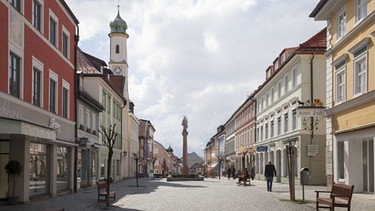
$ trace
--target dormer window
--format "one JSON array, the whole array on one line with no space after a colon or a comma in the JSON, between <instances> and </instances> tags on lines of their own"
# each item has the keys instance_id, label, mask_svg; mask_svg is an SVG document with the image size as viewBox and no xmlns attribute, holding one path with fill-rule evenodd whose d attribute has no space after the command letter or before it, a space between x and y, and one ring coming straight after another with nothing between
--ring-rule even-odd
<instances>
[{"instance_id":1,"label":"dormer window","mask_svg":"<svg viewBox=\"0 0 375 211\"><path fill-rule=\"evenodd\" d=\"M277 58L274 62L274 70L277 70L278 68L278 62Z\"/></svg>"},{"instance_id":2,"label":"dormer window","mask_svg":"<svg viewBox=\"0 0 375 211\"><path fill-rule=\"evenodd\" d=\"M280 57L280 63L283 63L285 60L285 53L283 53Z\"/></svg>"}]
</instances>

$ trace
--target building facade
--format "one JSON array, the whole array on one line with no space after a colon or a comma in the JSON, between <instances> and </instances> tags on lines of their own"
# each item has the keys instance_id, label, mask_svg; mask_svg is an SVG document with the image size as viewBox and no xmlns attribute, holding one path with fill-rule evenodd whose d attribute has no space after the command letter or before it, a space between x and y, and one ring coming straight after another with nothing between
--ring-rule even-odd
<instances>
[{"instance_id":1,"label":"building facade","mask_svg":"<svg viewBox=\"0 0 375 211\"><path fill-rule=\"evenodd\" d=\"M327 78L326 85L327 116L326 120L327 128L327 161L326 166L327 182L330 186L334 182L339 182L354 185L357 192L369 192L374 193L374 168L375 104L375 50L374 46L375 26L375 2L366 0L343 0L333 1L321 0L309 16L319 21L327 21L327 40L326 69Z\"/></svg>"},{"instance_id":2,"label":"building facade","mask_svg":"<svg viewBox=\"0 0 375 211\"><path fill-rule=\"evenodd\" d=\"M14 194L18 195L21 202L26 202L41 197L50 196L54 197L60 194L75 191L76 186L75 173L75 155L74 150L76 146L75 137L76 108L75 91L75 50L78 40L78 21L64 0L52 1L23 1L8 1L0 0L0 18L3 29L0 33L0 56L0 70L2 75L0 82L0 164L2 169L9 160L17 160L21 162L23 169L21 176L16 178L16 189ZM8 182L4 171L0 171L0 198L5 198L12 185Z\"/></svg>"},{"instance_id":3,"label":"building facade","mask_svg":"<svg viewBox=\"0 0 375 211\"><path fill-rule=\"evenodd\" d=\"M155 129L149 120L140 119L139 131L138 135L139 141L139 171L140 175L144 176L148 176L150 174L148 173L153 173L153 166L152 162L153 156L153 146Z\"/></svg>"},{"instance_id":4,"label":"building facade","mask_svg":"<svg viewBox=\"0 0 375 211\"><path fill-rule=\"evenodd\" d=\"M83 188L95 185L98 180L99 170L99 164L98 159L100 142L99 139L99 114L105 109L96 97L92 96L85 85L85 79L84 74L100 74L103 70L97 68L91 63L104 63L104 62L89 56L83 52L78 47L77 52L77 76L78 81L77 104L77 141L78 145L77 154L77 188Z\"/></svg>"},{"instance_id":5,"label":"building facade","mask_svg":"<svg viewBox=\"0 0 375 211\"><path fill-rule=\"evenodd\" d=\"M253 95L252 95L246 99L244 103L240 106L234 114L235 120L235 140L236 162L236 169L239 170L246 170L244 169L250 170L254 165L255 150L254 146L255 140L255 108L256 102L253 98Z\"/></svg>"},{"instance_id":6,"label":"building facade","mask_svg":"<svg viewBox=\"0 0 375 211\"><path fill-rule=\"evenodd\" d=\"M284 49L278 57L274 60L273 65L266 70L266 80L258 89L254 96L257 102L256 139L256 168L257 178L264 179L264 167L268 161L272 161L275 165L277 173L276 182L288 183L290 173L294 174L295 178L299 178L299 170L303 167L307 167L310 171L310 184L325 184L326 182L324 167L325 159L325 121L317 121L310 125L311 118L300 118L297 113L301 104L312 106L313 99L324 98L325 90L324 82L325 74L323 70L325 65L325 59L323 55L325 51L326 39L326 30L323 29L304 43L300 44L298 48L292 48ZM292 152L294 163L290 164L288 158L290 152ZM288 165L293 165L293 173L288 169ZM288 151L289 146L294 151Z\"/></svg>"}]
</instances>

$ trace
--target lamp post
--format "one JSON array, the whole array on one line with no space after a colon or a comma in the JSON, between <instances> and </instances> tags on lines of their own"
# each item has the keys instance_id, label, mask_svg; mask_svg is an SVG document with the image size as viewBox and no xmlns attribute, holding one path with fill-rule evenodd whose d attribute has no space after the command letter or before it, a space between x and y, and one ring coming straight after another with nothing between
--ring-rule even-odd
<instances>
[{"instance_id":1,"label":"lamp post","mask_svg":"<svg viewBox=\"0 0 375 211\"><path fill-rule=\"evenodd\" d=\"M288 137L288 145L286 145L286 148L288 156L288 171L289 181L290 199L291 201L295 201L295 177L294 173L295 151L295 146L297 139L298 138L289 139Z\"/></svg>"},{"instance_id":2,"label":"lamp post","mask_svg":"<svg viewBox=\"0 0 375 211\"><path fill-rule=\"evenodd\" d=\"M136 164L136 186L139 187L138 182L138 162L139 158L137 153L133 152L132 155L133 153L133 159L135 160Z\"/></svg>"}]
</instances>

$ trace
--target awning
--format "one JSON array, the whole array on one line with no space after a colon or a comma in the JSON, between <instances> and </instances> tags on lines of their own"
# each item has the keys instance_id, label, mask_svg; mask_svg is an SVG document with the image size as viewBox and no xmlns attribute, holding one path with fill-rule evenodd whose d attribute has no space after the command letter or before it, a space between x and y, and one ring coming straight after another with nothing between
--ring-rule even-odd
<instances>
[{"instance_id":1,"label":"awning","mask_svg":"<svg viewBox=\"0 0 375 211\"><path fill-rule=\"evenodd\" d=\"M56 131L46 126L38 125L33 123L18 119L2 118L0 118L0 134L17 134L34 137L51 140L56 140Z\"/></svg>"}]
</instances>

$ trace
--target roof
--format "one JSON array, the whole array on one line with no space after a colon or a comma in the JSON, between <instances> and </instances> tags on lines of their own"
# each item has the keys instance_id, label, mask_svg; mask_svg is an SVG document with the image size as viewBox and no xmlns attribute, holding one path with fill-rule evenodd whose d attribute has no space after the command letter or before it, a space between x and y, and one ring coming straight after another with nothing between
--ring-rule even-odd
<instances>
[{"instance_id":1,"label":"roof","mask_svg":"<svg viewBox=\"0 0 375 211\"><path fill-rule=\"evenodd\" d=\"M78 26L79 22L75 15L74 14L65 1L66 0L60 0L60 1L65 8L67 10L69 14L73 19Z\"/></svg>"},{"instance_id":2,"label":"roof","mask_svg":"<svg viewBox=\"0 0 375 211\"><path fill-rule=\"evenodd\" d=\"M197 164L200 164L204 162L205 161L194 152L190 153L188 155L188 167L191 168L193 166Z\"/></svg>"},{"instance_id":3,"label":"roof","mask_svg":"<svg viewBox=\"0 0 375 211\"><path fill-rule=\"evenodd\" d=\"M93 74L94 73L100 73L100 68L98 68L92 64L90 60L88 58L87 54L82 51L78 46L77 48L77 72L85 73L85 74L89 73Z\"/></svg>"},{"instance_id":4,"label":"roof","mask_svg":"<svg viewBox=\"0 0 375 211\"><path fill-rule=\"evenodd\" d=\"M310 17L315 17L317 14L329 0L320 0L316 7L314 9L309 16Z\"/></svg>"},{"instance_id":5,"label":"roof","mask_svg":"<svg viewBox=\"0 0 375 211\"><path fill-rule=\"evenodd\" d=\"M89 54L84 52L78 47L77 48L77 72L83 73L83 77L100 77L123 99L123 101L125 105L127 101L123 93L125 85L125 77L123 76L117 75L113 75L113 72L107 68L106 69L107 63L102 60ZM103 73L100 72L103 71Z\"/></svg>"},{"instance_id":6,"label":"roof","mask_svg":"<svg viewBox=\"0 0 375 211\"><path fill-rule=\"evenodd\" d=\"M111 32L109 33L121 33L126 34L126 31L128 27L126 22L121 18L119 10L118 11L116 18L112 21L110 23Z\"/></svg>"},{"instance_id":7,"label":"roof","mask_svg":"<svg viewBox=\"0 0 375 211\"><path fill-rule=\"evenodd\" d=\"M101 69L101 67L107 67L107 66L106 62L102 60L87 53L83 52L82 52L85 56L91 63L94 67L100 71Z\"/></svg>"},{"instance_id":8,"label":"roof","mask_svg":"<svg viewBox=\"0 0 375 211\"><path fill-rule=\"evenodd\" d=\"M326 38L327 32L327 28L325 28L323 29L312 37L303 43L298 46L300 47L296 50L299 51L304 50L310 48L322 48L322 50L325 50L326 48L326 42L327 44Z\"/></svg>"}]
</instances>

